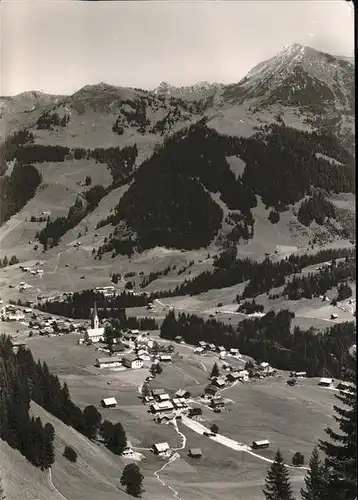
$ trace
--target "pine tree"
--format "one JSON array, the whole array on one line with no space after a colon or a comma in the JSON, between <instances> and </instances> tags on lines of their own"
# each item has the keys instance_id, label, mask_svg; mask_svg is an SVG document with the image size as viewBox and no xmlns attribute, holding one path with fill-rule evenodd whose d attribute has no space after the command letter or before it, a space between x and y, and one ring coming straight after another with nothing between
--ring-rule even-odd
<instances>
[{"instance_id":1,"label":"pine tree","mask_svg":"<svg viewBox=\"0 0 358 500\"><path fill-rule=\"evenodd\" d=\"M324 467L320 461L319 452L317 447L315 447L310 458L309 465L309 470L305 478L305 489L301 489L302 500L325 500L324 491Z\"/></svg>"},{"instance_id":2,"label":"pine tree","mask_svg":"<svg viewBox=\"0 0 358 500\"><path fill-rule=\"evenodd\" d=\"M325 430L331 441L326 441L320 440L319 446L326 456L326 465L328 472L326 479L326 485L328 497L337 500L350 500L356 498L357 494L357 482L356 478L357 460L357 396L356 373L356 358L355 354L353 359L347 358L346 362L345 379L351 386L347 389L342 389L335 396L345 407L334 405L335 414L333 419L337 422L340 432L336 432L330 427Z\"/></svg>"},{"instance_id":3,"label":"pine tree","mask_svg":"<svg viewBox=\"0 0 358 500\"><path fill-rule=\"evenodd\" d=\"M289 482L289 473L285 465L281 454L279 450L278 450L275 456L275 459L270 468L267 474L265 482L266 486L265 490L263 490L266 500L294 500L291 486Z\"/></svg>"},{"instance_id":4,"label":"pine tree","mask_svg":"<svg viewBox=\"0 0 358 500\"><path fill-rule=\"evenodd\" d=\"M90 439L94 439L97 435L98 430L100 426L102 418L101 414L98 411L93 405L90 405L85 408L83 412L84 430L86 436Z\"/></svg>"},{"instance_id":5,"label":"pine tree","mask_svg":"<svg viewBox=\"0 0 358 500\"><path fill-rule=\"evenodd\" d=\"M123 471L121 478L121 484L126 486L127 493L135 497L140 497L144 489L142 485L144 477L143 477L137 464L133 463L126 465Z\"/></svg>"},{"instance_id":6,"label":"pine tree","mask_svg":"<svg viewBox=\"0 0 358 500\"><path fill-rule=\"evenodd\" d=\"M220 373L219 370L217 363L215 362L212 369L210 376L210 378L217 377L218 377Z\"/></svg>"}]
</instances>

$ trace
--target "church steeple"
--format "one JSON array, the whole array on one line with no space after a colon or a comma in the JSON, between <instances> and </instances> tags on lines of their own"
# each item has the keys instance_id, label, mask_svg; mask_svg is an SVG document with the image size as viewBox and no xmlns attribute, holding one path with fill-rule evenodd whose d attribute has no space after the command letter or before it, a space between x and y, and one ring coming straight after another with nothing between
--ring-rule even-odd
<instances>
[{"instance_id":1,"label":"church steeple","mask_svg":"<svg viewBox=\"0 0 358 500\"><path fill-rule=\"evenodd\" d=\"M99 320L97 310L97 305L95 300L94 304L92 316L91 320L92 326L91 324L92 329L96 329L99 328Z\"/></svg>"}]
</instances>

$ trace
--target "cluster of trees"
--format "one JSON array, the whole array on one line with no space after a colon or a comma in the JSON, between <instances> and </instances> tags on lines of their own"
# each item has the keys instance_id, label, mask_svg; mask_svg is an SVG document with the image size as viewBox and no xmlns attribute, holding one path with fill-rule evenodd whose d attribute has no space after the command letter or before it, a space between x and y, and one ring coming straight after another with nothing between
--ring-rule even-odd
<instances>
[{"instance_id":1,"label":"cluster of trees","mask_svg":"<svg viewBox=\"0 0 358 500\"><path fill-rule=\"evenodd\" d=\"M96 257L100 259L103 254L108 252L112 252L112 257L115 257L117 254L126 255L130 258L134 253L134 251L136 244L135 240L130 236L122 236L118 237L114 234L112 234L107 242L102 245L98 248ZM111 216L110 219L113 223L114 216Z\"/></svg>"},{"instance_id":2,"label":"cluster of trees","mask_svg":"<svg viewBox=\"0 0 358 500\"><path fill-rule=\"evenodd\" d=\"M16 163L10 175L9 176L5 175L0 178L0 225L24 207L26 203L34 197L36 190L42 181L42 177L36 168L32 165L27 164L23 165Z\"/></svg>"},{"instance_id":3,"label":"cluster of trees","mask_svg":"<svg viewBox=\"0 0 358 500\"><path fill-rule=\"evenodd\" d=\"M238 307L237 312L242 312L246 314L252 314L256 312L262 313L264 310L264 306L256 303L255 299L254 299L250 302L251 301L246 301Z\"/></svg>"},{"instance_id":4,"label":"cluster of trees","mask_svg":"<svg viewBox=\"0 0 358 500\"><path fill-rule=\"evenodd\" d=\"M188 131L179 132L166 140L165 145L141 165L134 176L134 182L121 199L114 218L113 225L124 219L137 234L137 247L143 249L158 245L188 249L207 246L216 235L221 226L222 211L219 205L213 201L209 193L218 193L230 209L236 209L248 213L252 207L256 206L256 198L252 192L240 179L236 179L227 162L225 149L219 135L201 123L190 126Z\"/></svg>"},{"instance_id":5,"label":"cluster of trees","mask_svg":"<svg viewBox=\"0 0 358 500\"><path fill-rule=\"evenodd\" d=\"M57 112L44 112L38 119L36 123L37 129L53 130L54 127L66 127L66 126L70 120L70 117L68 113L65 113L62 118L61 118Z\"/></svg>"},{"instance_id":6,"label":"cluster of trees","mask_svg":"<svg viewBox=\"0 0 358 500\"><path fill-rule=\"evenodd\" d=\"M34 135L29 131L25 129L17 131L7 137L0 145L0 177L6 173L7 167L7 163L16 158L16 155L19 149L23 147L24 145L34 143Z\"/></svg>"},{"instance_id":7,"label":"cluster of trees","mask_svg":"<svg viewBox=\"0 0 358 500\"><path fill-rule=\"evenodd\" d=\"M30 417L29 412L30 402L33 392L32 382L29 377L26 366L21 362L21 354L14 355L10 337L1 334L0 342L0 438L7 442L12 448L16 449L31 462L34 466L46 469L51 466L55 459L53 446L54 434L53 426L48 423L43 425L40 418Z\"/></svg>"},{"instance_id":8,"label":"cluster of trees","mask_svg":"<svg viewBox=\"0 0 358 500\"><path fill-rule=\"evenodd\" d=\"M106 163L112 176L113 184L112 182L112 187L117 187L129 181L133 173L136 159L138 154L137 145L135 144L132 146L126 146L122 149L118 147L104 148L96 148L90 151L90 157L94 159L97 162Z\"/></svg>"},{"instance_id":9,"label":"cluster of trees","mask_svg":"<svg viewBox=\"0 0 358 500\"><path fill-rule=\"evenodd\" d=\"M357 478L356 474L357 462L357 409L356 360L347 359L344 377L351 385L351 389L345 391L341 390L335 396L339 403L333 407L335 412L334 418L337 424L337 430L326 428L328 439L319 441L318 445L313 450L309 463L308 471L305 478L305 485L300 491L302 500L354 500L357 496ZM266 477L263 493L266 500L295 500L290 482L290 475L279 449ZM320 456L320 452L323 453L323 461Z\"/></svg>"},{"instance_id":10,"label":"cluster of trees","mask_svg":"<svg viewBox=\"0 0 358 500\"><path fill-rule=\"evenodd\" d=\"M53 145L29 144L18 148L16 151L15 156L17 160L20 164L32 163L53 162L63 162L68 158L72 158L71 149L65 146Z\"/></svg>"},{"instance_id":11,"label":"cluster of trees","mask_svg":"<svg viewBox=\"0 0 358 500\"><path fill-rule=\"evenodd\" d=\"M121 455L127 446L127 441L126 434L120 422L114 424L106 419L99 427L99 432L101 436L106 447L111 450L114 454Z\"/></svg>"},{"instance_id":12,"label":"cluster of trees","mask_svg":"<svg viewBox=\"0 0 358 500\"><path fill-rule=\"evenodd\" d=\"M270 221L275 224L279 218L279 212L303 198L310 192L312 186L323 189L328 192L354 192L353 158L335 139L318 133L308 134L283 125L266 127L250 138L239 138L222 136L208 127L204 119L168 138L155 154L143 163L134 175L134 181L120 201L112 221L114 225L123 220L137 233L136 246L140 249L149 248L158 244L170 247L190 249L206 246L218 235L222 219L222 209L213 200L209 193L217 193L230 210L237 210L249 216L252 208L256 206L256 194L261 196L265 204L276 209L270 213ZM249 217L232 230L229 239L236 242L241 238L249 239L253 234L253 222ZM237 178L231 170L226 158L231 155L240 157L246 164L243 174ZM343 165L334 165L322 156L318 158L316 152L337 158ZM323 210L322 204L314 209L317 216ZM301 216L313 207L302 207Z\"/></svg>"},{"instance_id":13,"label":"cluster of trees","mask_svg":"<svg viewBox=\"0 0 358 500\"><path fill-rule=\"evenodd\" d=\"M99 318L107 318L111 317L120 319L121 321L125 321L125 308L147 306L151 299L146 294L136 295L124 291L119 295L111 297L107 297L102 293L95 292L94 290L83 290L74 294L63 301L47 301L37 305L37 308L44 312L77 319L82 318L89 318L94 301L96 301L98 309Z\"/></svg>"},{"instance_id":14,"label":"cluster of trees","mask_svg":"<svg viewBox=\"0 0 358 500\"><path fill-rule=\"evenodd\" d=\"M2 260L0 257L0 268L5 268L3 267L11 266L15 264L19 263L19 259L15 256L17 255L12 255L10 259L9 260L7 256L4 256Z\"/></svg>"},{"instance_id":15,"label":"cluster of trees","mask_svg":"<svg viewBox=\"0 0 358 500\"><path fill-rule=\"evenodd\" d=\"M165 276L171 271L172 268L170 265L163 269L164 270L154 272L150 272L149 275L145 276L142 277L140 285L141 288L145 288L147 286L152 282L156 280L160 277ZM174 269L176 267L174 266L173 266Z\"/></svg>"},{"instance_id":16,"label":"cluster of trees","mask_svg":"<svg viewBox=\"0 0 358 500\"><path fill-rule=\"evenodd\" d=\"M114 132L121 136L124 131L124 128L129 127L135 127L139 133L146 133L147 128L150 124L150 122L146 115L146 99L137 98L132 100L125 100L121 101L121 106L120 113L115 123L112 128L113 132Z\"/></svg>"},{"instance_id":17,"label":"cluster of trees","mask_svg":"<svg viewBox=\"0 0 358 500\"><path fill-rule=\"evenodd\" d=\"M267 258L261 263L247 259L236 259L236 248L229 248L214 258L214 271L205 271L191 279L185 279L183 283L179 285L173 290L169 290L153 293L153 297L157 298L189 294L194 295L214 289L218 289L232 286L245 281L250 280L245 289L242 298L254 297L261 293L267 292L272 288L276 286L282 286L285 282L285 277L298 272L306 266L320 263L325 261L354 255L355 250L346 248L340 249L329 249L320 251L314 254L297 255L293 254L288 257L284 260L276 263Z\"/></svg>"},{"instance_id":18,"label":"cluster of trees","mask_svg":"<svg viewBox=\"0 0 358 500\"><path fill-rule=\"evenodd\" d=\"M6 154L9 159L16 158L19 163L24 164L31 163L54 162L62 162L68 159L93 159L97 162L107 164L112 176L114 188L128 181L132 174L136 158L138 153L136 144L122 148L117 147L88 149L80 148L71 149L65 146L60 146L33 144L33 140L30 136L25 135L15 139L16 147L11 142L10 152Z\"/></svg>"},{"instance_id":19,"label":"cluster of trees","mask_svg":"<svg viewBox=\"0 0 358 500\"><path fill-rule=\"evenodd\" d=\"M313 220L318 224L323 225L327 218L335 218L336 213L334 205L329 201L320 193L320 194L310 197L302 202L298 211L298 215L297 216L299 221L306 226L310 225Z\"/></svg>"},{"instance_id":20,"label":"cluster of trees","mask_svg":"<svg viewBox=\"0 0 358 500\"><path fill-rule=\"evenodd\" d=\"M160 336L173 341L177 335L182 336L185 341L194 345L201 341L222 345L228 349L234 347L249 356L262 361L267 361L278 369L302 371L306 371L309 376L322 376L323 370L327 368L334 378L340 378L342 374L342 367L345 355L349 348L355 341L356 330L353 322L337 324L323 331L316 331L315 329L303 330L298 327L290 328L295 314L287 310L283 310L277 313L270 311L261 318L245 319L235 328L230 325L219 322L213 319L205 320L196 316L182 313L177 318L174 311L170 311L163 321Z\"/></svg>"},{"instance_id":21,"label":"cluster of trees","mask_svg":"<svg viewBox=\"0 0 358 500\"><path fill-rule=\"evenodd\" d=\"M45 252L49 246L52 247L57 245L64 234L68 231L76 226L83 218L97 207L101 199L108 193L109 190L100 185L95 185L87 191L83 193L83 198L77 197L76 201L69 209L67 216L63 217L59 217L52 221L48 221L45 227L37 234L37 238L44 247Z\"/></svg>"},{"instance_id":22,"label":"cluster of trees","mask_svg":"<svg viewBox=\"0 0 358 500\"><path fill-rule=\"evenodd\" d=\"M248 138L231 138L233 154L238 154L246 164L242 179L255 193L261 195L265 205L277 207L279 203L286 205L292 204L300 200L307 194L312 186L323 189L328 192L355 192L354 177L354 163L353 156L340 145L338 140L333 136L316 132L311 133L299 131L284 125L273 124L258 132L255 136ZM322 157L318 158L316 153L321 153L340 161L343 165L335 165Z\"/></svg>"},{"instance_id":23,"label":"cluster of trees","mask_svg":"<svg viewBox=\"0 0 358 500\"><path fill-rule=\"evenodd\" d=\"M310 298L325 295L328 290L339 285L348 280L356 280L356 259L348 259L347 257L346 261L337 263L333 260L330 266L323 269L316 273L310 273L305 276L294 276L285 286L281 294L291 300L298 300L302 298Z\"/></svg>"},{"instance_id":24,"label":"cluster of trees","mask_svg":"<svg viewBox=\"0 0 358 500\"><path fill-rule=\"evenodd\" d=\"M30 398L60 420L67 425L72 427L89 439L96 439L98 434L101 430L102 417L99 411L92 405L85 407L83 411L72 402L66 382L62 386L57 376L53 375L50 371L46 363L35 362L33 358L30 350L21 348L15 356L16 362L20 369L24 374L28 388L28 398ZM117 428L121 428L121 424L116 424ZM104 444L108 445L106 439Z\"/></svg>"}]
</instances>

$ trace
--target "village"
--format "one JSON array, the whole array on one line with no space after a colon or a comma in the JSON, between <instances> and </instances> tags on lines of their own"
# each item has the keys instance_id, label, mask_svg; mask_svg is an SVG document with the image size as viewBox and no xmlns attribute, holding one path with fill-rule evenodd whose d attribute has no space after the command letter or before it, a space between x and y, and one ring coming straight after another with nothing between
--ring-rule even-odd
<instances>
[{"instance_id":1,"label":"village","mask_svg":"<svg viewBox=\"0 0 358 500\"><path fill-rule=\"evenodd\" d=\"M152 422L164 429L169 426L179 432L178 425L182 425L207 439L214 440L229 448L252 453L259 451L266 454L262 458L268 460L267 450L273 450L277 445L272 438L272 432L266 432L265 427L258 425L256 432L249 432L250 442L237 434L229 438L217 432L234 431L232 425L225 425L225 415L229 418L239 410L235 395L245 386L254 393L258 383L267 385L267 392L280 383L281 391L294 390L302 389L308 380L305 372L282 373L266 362L257 363L234 348L227 350L223 347L201 341L195 346L188 346L179 335L172 343L159 338L157 333L135 329L125 329L110 342L106 342L106 328L111 326L111 321L99 319L96 302L89 320L76 320L51 316L29 307L22 307L10 304L2 305L0 317L3 323L18 328L18 334L12 334L14 350L30 347L33 352L48 362L57 356L55 344L51 347L50 342L56 342L54 337L64 339L67 349L73 353L75 348L87 366L88 376L84 379L80 377L86 387L91 378L91 402L111 415L123 412L123 389L127 397L134 390L146 411L140 415L141 422L147 414ZM152 443L146 440L145 447L155 455L170 460L178 453L168 440L153 439ZM326 377L308 383L312 389L312 382L318 387L335 390L342 388L342 383ZM79 361L72 360L77 366L72 368L66 357L66 372L75 386L71 388L72 394L79 390L75 374L78 369ZM192 446L188 443L187 456L193 458L203 458L202 446ZM124 456L134 459L144 459L144 455L129 444ZM134 422L132 418L129 427L134 430L129 435L136 434ZM95 378L102 389L95 388ZM138 418L138 410L134 410L134 418ZM220 427L216 422L220 415ZM163 434L155 431L155 436ZM174 382L172 372L176 373ZM94 393L99 395L93 400ZM93 360L88 365L88 358ZM107 387L103 387L104 380Z\"/></svg>"}]
</instances>

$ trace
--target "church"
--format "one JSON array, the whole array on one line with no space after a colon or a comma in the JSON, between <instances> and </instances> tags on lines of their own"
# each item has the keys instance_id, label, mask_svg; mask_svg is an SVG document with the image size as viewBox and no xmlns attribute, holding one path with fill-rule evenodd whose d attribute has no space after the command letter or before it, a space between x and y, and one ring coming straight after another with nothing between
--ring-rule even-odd
<instances>
[{"instance_id":1,"label":"church","mask_svg":"<svg viewBox=\"0 0 358 500\"><path fill-rule=\"evenodd\" d=\"M95 343L103 340L104 336L104 328L99 326L99 320L97 310L97 306L96 302L94 302L93 313L92 311L91 322L91 328L87 330L84 336L85 341Z\"/></svg>"}]
</instances>

